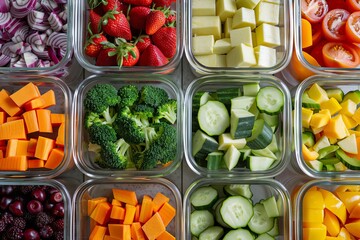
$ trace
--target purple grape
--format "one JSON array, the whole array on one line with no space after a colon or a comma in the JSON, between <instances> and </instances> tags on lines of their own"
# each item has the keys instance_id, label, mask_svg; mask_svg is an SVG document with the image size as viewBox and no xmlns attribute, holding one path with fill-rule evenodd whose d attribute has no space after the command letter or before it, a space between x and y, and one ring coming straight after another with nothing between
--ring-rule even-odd
<instances>
[{"instance_id":1,"label":"purple grape","mask_svg":"<svg viewBox=\"0 0 360 240\"><path fill-rule=\"evenodd\" d=\"M29 228L28 230L27 228L24 232L24 239L27 240L40 240L40 236L38 232L36 230Z\"/></svg>"},{"instance_id":2,"label":"purple grape","mask_svg":"<svg viewBox=\"0 0 360 240\"><path fill-rule=\"evenodd\" d=\"M43 205L44 209L44 210L49 211L53 210L52 209L55 205L56 204L49 202L51 201L45 201Z\"/></svg>"},{"instance_id":3,"label":"purple grape","mask_svg":"<svg viewBox=\"0 0 360 240\"><path fill-rule=\"evenodd\" d=\"M50 201L53 203L58 203L63 201L63 200L61 192L57 191L59 192L55 192L50 195Z\"/></svg>"},{"instance_id":4,"label":"purple grape","mask_svg":"<svg viewBox=\"0 0 360 240\"><path fill-rule=\"evenodd\" d=\"M9 205L12 201L13 199L7 196L5 196L1 198L0 203L0 208L3 210L7 209Z\"/></svg>"},{"instance_id":5,"label":"purple grape","mask_svg":"<svg viewBox=\"0 0 360 240\"><path fill-rule=\"evenodd\" d=\"M27 209L30 214L36 214L43 211L43 206L41 202L37 200L33 200L35 199L31 200L30 200L27 205Z\"/></svg>"},{"instance_id":6,"label":"purple grape","mask_svg":"<svg viewBox=\"0 0 360 240\"><path fill-rule=\"evenodd\" d=\"M20 200L16 200L9 205L9 209L12 214L16 216L22 216L24 213L23 209L23 205L21 201Z\"/></svg>"},{"instance_id":7,"label":"purple grape","mask_svg":"<svg viewBox=\"0 0 360 240\"><path fill-rule=\"evenodd\" d=\"M31 194L33 199L37 200L41 202L45 201L46 197L45 191L43 189L39 188L35 188L32 192Z\"/></svg>"},{"instance_id":8,"label":"purple grape","mask_svg":"<svg viewBox=\"0 0 360 240\"><path fill-rule=\"evenodd\" d=\"M58 217L64 217L64 211L65 213L64 206L63 202L62 202L60 203L55 204L55 205L52 209L52 215Z\"/></svg>"}]
</instances>

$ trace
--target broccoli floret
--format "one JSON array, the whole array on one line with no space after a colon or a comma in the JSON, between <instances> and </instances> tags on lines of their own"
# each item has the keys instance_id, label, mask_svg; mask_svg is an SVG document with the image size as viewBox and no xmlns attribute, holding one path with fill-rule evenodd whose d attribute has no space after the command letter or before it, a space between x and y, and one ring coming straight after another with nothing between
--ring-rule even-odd
<instances>
[{"instance_id":1,"label":"broccoli floret","mask_svg":"<svg viewBox=\"0 0 360 240\"><path fill-rule=\"evenodd\" d=\"M86 112L84 119L84 125L86 129L88 129L94 124L98 123L102 123L103 121L100 119L99 114L92 112Z\"/></svg>"},{"instance_id":2,"label":"broccoli floret","mask_svg":"<svg viewBox=\"0 0 360 240\"><path fill-rule=\"evenodd\" d=\"M141 104L133 106L132 110L135 116L136 115L137 115L143 118L152 118L154 116L155 110L153 107L147 105Z\"/></svg>"},{"instance_id":3,"label":"broccoli floret","mask_svg":"<svg viewBox=\"0 0 360 240\"><path fill-rule=\"evenodd\" d=\"M136 101L138 100L139 92L136 86L132 85L126 85L119 88L118 92L118 96L120 96L120 105L123 106L133 106Z\"/></svg>"},{"instance_id":4,"label":"broccoli floret","mask_svg":"<svg viewBox=\"0 0 360 240\"><path fill-rule=\"evenodd\" d=\"M169 100L162 104L157 108L157 113L155 118L155 122L157 122L162 119L166 119L169 123L173 124L176 122L177 116L176 114L177 110L177 101L173 99L169 99Z\"/></svg>"},{"instance_id":5,"label":"broccoli floret","mask_svg":"<svg viewBox=\"0 0 360 240\"><path fill-rule=\"evenodd\" d=\"M143 103L151 106L156 107L167 101L169 98L167 93L164 89L152 86L150 86L146 85L148 86L143 86L140 92L140 103Z\"/></svg>"},{"instance_id":6,"label":"broccoli floret","mask_svg":"<svg viewBox=\"0 0 360 240\"><path fill-rule=\"evenodd\" d=\"M94 155L95 162L101 158L100 154L101 148L101 146L97 144L89 143L88 146L88 151L93 153Z\"/></svg>"},{"instance_id":7,"label":"broccoli floret","mask_svg":"<svg viewBox=\"0 0 360 240\"><path fill-rule=\"evenodd\" d=\"M86 93L84 101L84 107L86 111L92 112L100 114L104 113L109 111L109 108L118 104L120 100L120 98L117 94L117 89L113 86L110 84L96 84ZM107 115L107 113L104 114Z\"/></svg>"},{"instance_id":8,"label":"broccoli floret","mask_svg":"<svg viewBox=\"0 0 360 240\"><path fill-rule=\"evenodd\" d=\"M101 159L98 159L96 163L101 167L105 168L118 169L124 169L127 167L128 163L128 150L130 145L123 139L120 139L115 142L111 142L109 141L101 147L101 149L100 153Z\"/></svg>"},{"instance_id":9,"label":"broccoli floret","mask_svg":"<svg viewBox=\"0 0 360 240\"><path fill-rule=\"evenodd\" d=\"M94 123L96 124L91 125L89 129L88 128L89 137L89 141L92 143L102 146L108 142L109 141L115 142L117 139L117 135L115 131L111 126L99 123Z\"/></svg>"}]
</instances>

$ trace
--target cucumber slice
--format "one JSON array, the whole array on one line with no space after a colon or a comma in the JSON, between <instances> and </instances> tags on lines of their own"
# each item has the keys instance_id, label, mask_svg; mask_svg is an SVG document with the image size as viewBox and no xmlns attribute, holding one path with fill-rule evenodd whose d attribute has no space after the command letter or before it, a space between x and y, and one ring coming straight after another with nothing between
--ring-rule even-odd
<instances>
[{"instance_id":1,"label":"cucumber slice","mask_svg":"<svg viewBox=\"0 0 360 240\"><path fill-rule=\"evenodd\" d=\"M336 155L345 166L350 169L355 170L360 170L360 161L357 159L349 157L342 149L338 149L336 152Z\"/></svg>"},{"instance_id":2,"label":"cucumber slice","mask_svg":"<svg viewBox=\"0 0 360 240\"><path fill-rule=\"evenodd\" d=\"M204 92L201 97L200 100L200 106L204 105L205 104L209 101L211 100L215 100L210 94L209 92Z\"/></svg>"},{"instance_id":3,"label":"cucumber slice","mask_svg":"<svg viewBox=\"0 0 360 240\"><path fill-rule=\"evenodd\" d=\"M208 209L212 208L212 207L218 199L218 193L216 189L210 186L199 187L196 191L194 191L190 198L190 201L193 207L197 210L201 210Z\"/></svg>"},{"instance_id":4,"label":"cucumber slice","mask_svg":"<svg viewBox=\"0 0 360 240\"><path fill-rule=\"evenodd\" d=\"M212 170L217 170L222 167L221 166L223 161L223 157L224 153L222 152L211 152L213 153L209 153L206 159L207 161L207 169Z\"/></svg>"},{"instance_id":5,"label":"cucumber slice","mask_svg":"<svg viewBox=\"0 0 360 240\"><path fill-rule=\"evenodd\" d=\"M277 204L277 202L274 196L272 196L260 202L263 204L263 205L265 209L268 216L269 217L279 217L280 215Z\"/></svg>"},{"instance_id":6,"label":"cucumber slice","mask_svg":"<svg viewBox=\"0 0 360 240\"><path fill-rule=\"evenodd\" d=\"M215 204L216 208L215 206L215 218L217 223L221 226L225 228L232 228L227 224L225 223L222 217L221 212L221 210L220 212L223 203L226 199L227 198L223 198Z\"/></svg>"},{"instance_id":7,"label":"cucumber slice","mask_svg":"<svg viewBox=\"0 0 360 240\"><path fill-rule=\"evenodd\" d=\"M251 107L255 102L255 97L247 96L241 96L231 99L231 110L236 109L238 109L249 110Z\"/></svg>"},{"instance_id":8,"label":"cucumber slice","mask_svg":"<svg viewBox=\"0 0 360 240\"><path fill-rule=\"evenodd\" d=\"M271 166L275 160L273 158L258 156L250 156L248 163L249 165L249 169L252 171L264 171L270 169Z\"/></svg>"},{"instance_id":9,"label":"cucumber slice","mask_svg":"<svg viewBox=\"0 0 360 240\"><path fill-rule=\"evenodd\" d=\"M250 84L244 84L243 87L243 95L246 96L253 96L255 97L258 93L260 89L260 87L259 83L252 83Z\"/></svg>"},{"instance_id":10,"label":"cucumber slice","mask_svg":"<svg viewBox=\"0 0 360 240\"><path fill-rule=\"evenodd\" d=\"M226 165L229 171L233 169L237 164L239 160L240 156L240 154L239 150L237 150L235 146L231 145L226 152L223 158Z\"/></svg>"},{"instance_id":11,"label":"cucumber slice","mask_svg":"<svg viewBox=\"0 0 360 240\"><path fill-rule=\"evenodd\" d=\"M224 236L223 240L253 240L255 239L253 235L248 230L244 229L235 229L237 230L232 230L230 231Z\"/></svg>"},{"instance_id":12,"label":"cucumber slice","mask_svg":"<svg viewBox=\"0 0 360 240\"><path fill-rule=\"evenodd\" d=\"M278 127L279 125L279 116L277 115L271 115L264 113L260 113L259 115L259 119L264 119L267 124L271 127Z\"/></svg>"},{"instance_id":13,"label":"cucumber slice","mask_svg":"<svg viewBox=\"0 0 360 240\"><path fill-rule=\"evenodd\" d=\"M313 146L314 146L315 142L315 137L313 133L309 131L304 131L302 134L302 143L309 148Z\"/></svg>"},{"instance_id":14,"label":"cucumber slice","mask_svg":"<svg viewBox=\"0 0 360 240\"><path fill-rule=\"evenodd\" d=\"M252 203L247 198L240 196L231 196L226 199L225 199L221 205L220 210L221 217L226 224L235 229L237 228L244 227L248 224L254 213Z\"/></svg>"},{"instance_id":15,"label":"cucumber slice","mask_svg":"<svg viewBox=\"0 0 360 240\"><path fill-rule=\"evenodd\" d=\"M310 98L307 92L304 92L302 96L302 107L313 109L320 109L320 104L314 100Z\"/></svg>"},{"instance_id":16,"label":"cucumber slice","mask_svg":"<svg viewBox=\"0 0 360 240\"><path fill-rule=\"evenodd\" d=\"M251 137L250 137L246 139L247 143L247 147L248 146L252 149L261 149L265 148L271 143L273 136L273 132L270 126L262 119L257 119L254 124L254 128L253 128Z\"/></svg>"},{"instance_id":17,"label":"cucumber slice","mask_svg":"<svg viewBox=\"0 0 360 240\"><path fill-rule=\"evenodd\" d=\"M199 109L200 105L200 100L202 96L205 92L203 91L199 91L195 93L193 97L192 104L192 110L193 114L195 112L197 113Z\"/></svg>"},{"instance_id":18,"label":"cucumber slice","mask_svg":"<svg viewBox=\"0 0 360 240\"><path fill-rule=\"evenodd\" d=\"M339 146L335 145L332 145L325 147L319 150L318 153L319 154L318 159L328 158L334 156L334 154L339 148Z\"/></svg>"},{"instance_id":19,"label":"cucumber slice","mask_svg":"<svg viewBox=\"0 0 360 240\"><path fill-rule=\"evenodd\" d=\"M321 161L315 160L310 160L312 161L308 161L308 163L310 166L312 168L317 171L322 171L323 169L323 163Z\"/></svg>"},{"instance_id":20,"label":"cucumber slice","mask_svg":"<svg viewBox=\"0 0 360 240\"><path fill-rule=\"evenodd\" d=\"M272 86L268 86L260 89L256 97L256 100L257 106L260 112L264 112L270 115L278 114L282 111L284 103L284 96L280 89L277 88Z\"/></svg>"},{"instance_id":21,"label":"cucumber slice","mask_svg":"<svg viewBox=\"0 0 360 240\"><path fill-rule=\"evenodd\" d=\"M360 90L352 90L354 91L350 91L344 95L344 97L342 101L347 101L345 100L350 99L358 105L359 103L360 105Z\"/></svg>"},{"instance_id":22,"label":"cucumber slice","mask_svg":"<svg viewBox=\"0 0 360 240\"><path fill-rule=\"evenodd\" d=\"M237 139L246 138L251 136L255 120L255 116L251 113L245 110L241 109L233 109L231 112L231 116L230 133L232 137L232 138Z\"/></svg>"},{"instance_id":23,"label":"cucumber slice","mask_svg":"<svg viewBox=\"0 0 360 240\"><path fill-rule=\"evenodd\" d=\"M230 123L230 119L229 114L225 106L222 102L216 101L208 101L207 103L199 107L198 118L199 124L201 129L210 136L219 135L225 132L225 130L229 127Z\"/></svg>"},{"instance_id":24,"label":"cucumber slice","mask_svg":"<svg viewBox=\"0 0 360 240\"><path fill-rule=\"evenodd\" d=\"M214 226L214 222L215 223L213 214L210 211L206 210L196 210L192 212L190 216L190 230L193 235L198 237L200 234L202 232L209 227Z\"/></svg>"},{"instance_id":25,"label":"cucumber slice","mask_svg":"<svg viewBox=\"0 0 360 240\"><path fill-rule=\"evenodd\" d=\"M275 134L274 134L271 142L267 147L268 149L274 153L278 152L279 150L279 148L277 142L277 138Z\"/></svg>"},{"instance_id":26,"label":"cucumber slice","mask_svg":"<svg viewBox=\"0 0 360 240\"><path fill-rule=\"evenodd\" d=\"M246 198L251 199L253 195L249 184L228 184L230 185L225 185L223 189L224 189L224 193L229 196L242 196Z\"/></svg>"},{"instance_id":27,"label":"cucumber slice","mask_svg":"<svg viewBox=\"0 0 360 240\"><path fill-rule=\"evenodd\" d=\"M240 154L240 159L241 161L245 161L248 160L248 159L250 155L252 150L249 148L243 148L245 149L240 149L239 151L241 155Z\"/></svg>"},{"instance_id":28,"label":"cucumber slice","mask_svg":"<svg viewBox=\"0 0 360 240\"><path fill-rule=\"evenodd\" d=\"M231 133L224 133L219 136L219 145L218 150L226 150L232 145L234 145L237 149L241 149L245 147L246 143L246 140L244 139L233 139L230 134Z\"/></svg>"},{"instance_id":29,"label":"cucumber slice","mask_svg":"<svg viewBox=\"0 0 360 240\"><path fill-rule=\"evenodd\" d=\"M275 240L275 238L267 233L262 233L264 234L260 234L255 240Z\"/></svg>"},{"instance_id":30,"label":"cucumber slice","mask_svg":"<svg viewBox=\"0 0 360 240\"><path fill-rule=\"evenodd\" d=\"M251 106L249 110L247 110L255 116L255 120L256 119L258 118L260 113L258 108L257 107L256 102L254 102Z\"/></svg>"},{"instance_id":31,"label":"cucumber slice","mask_svg":"<svg viewBox=\"0 0 360 240\"><path fill-rule=\"evenodd\" d=\"M266 232L271 236L275 237L279 235L280 234L279 225L279 220L278 218L274 218L274 223L273 227L270 231Z\"/></svg>"},{"instance_id":32,"label":"cucumber slice","mask_svg":"<svg viewBox=\"0 0 360 240\"><path fill-rule=\"evenodd\" d=\"M192 141L192 153L193 157L197 160L205 160L208 154L217 150L219 145L217 141L213 138L207 135L200 130L198 130L194 135Z\"/></svg>"},{"instance_id":33,"label":"cucumber slice","mask_svg":"<svg viewBox=\"0 0 360 240\"><path fill-rule=\"evenodd\" d=\"M272 159L277 160L277 157L271 150L270 151L268 147L267 147L263 149L254 149L252 150L252 154L254 154L256 156L260 156L272 158Z\"/></svg>"},{"instance_id":34,"label":"cucumber slice","mask_svg":"<svg viewBox=\"0 0 360 240\"><path fill-rule=\"evenodd\" d=\"M325 90L327 94L329 99L333 97L334 98L340 103L343 101L344 95L344 91L343 93L342 89L338 88L330 88L332 89L327 89Z\"/></svg>"},{"instance_id":35,"label":"cucumber slice","mask_svg":"<svg viewBox=\"0 0 360 240\"><path fill-rule=\"evenodd\" d=\"M199 235L199 240L217 240L221 239L221 238L224 234L224 229L222 227L218 226L212 226L210 227L209 227Z\"/></svg>"},{"instance_id":36,"label":"cucumber slice","mask_svg":"<svg viewBox=\"0 0 360 240\"><path fill-rule=\"evenodd\" d=\"M274 223L274 219L268 216L264 206L263 204L258 203L254 205L253 209L254 213L248 224L249 229L255 233L260 234L265 233L269 231L273 228Z\"/></svg>"}]
</instances>

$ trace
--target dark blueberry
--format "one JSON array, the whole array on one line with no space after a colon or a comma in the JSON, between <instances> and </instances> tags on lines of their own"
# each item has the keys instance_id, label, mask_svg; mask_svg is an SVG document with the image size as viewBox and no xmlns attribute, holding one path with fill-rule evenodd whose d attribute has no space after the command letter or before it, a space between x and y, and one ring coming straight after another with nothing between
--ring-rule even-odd
<instances>
[{"instance_id":1,"label":"dark blueberry","mask_svg":"<svg viewBox=\"0 0 360 240\"><path fill-rule=\"evenodd\" d=\"M45 201L46 197L46 193L45 192L42 188L38 187L39 188L35 188L32 192L31 194L32 198L41 202Z\"/></svg>"},{"instance_id":2,"label":"dark blueberry","mask_svg":"<svg viewBox=\"0 0 360 240\"><path fill-rule=\"evenodd\" d=\"M63 231L64 229L64 219L62 218L58 219L55 219L57 220L53 221L51 225L54 230L57 231Z\"/></svg>"},{"instance_id":3,"label":"dark blueberry","mask_svg":"<svg viewBox=\"0 0 360 240\"><path fill-rule=\"evenodd\" d=\"M14 219L12 214L8 212L4 212L1 218L1 221L2 219L5 223L6 224L12 224Z\"/></svg>"},{"instance_id":4,"label":"dark blueberry","mask_svg":"<svg viewBox=\"0 0 360 240\"><path fill-rule=\"evenodd\" d=\"M50 219L51 220L48 214L44 212L41 212L37 214L35 220L35 225L39 228L41 228L50 223Z\"/></svg>"},{"instance_id":5,"label":"dark blueberry","mask_svg":"<svg viewBox=\"0 0 360 240\"><path fill-rule=\"evenodd\" d=\"M47 225L43 227L39 230L40 237L43 239L50 239L53 235L54 232L52 228L50 227L52 226Z\"/></svg>"},{"instance_id":6,"label":"dark blueberry","mask_svg":"<svg viewBox=\"0 0 360 240\"><path fill-rule=\"evenodd\" d=\"M64 217L64 211L65 213L64 206L63 202L62 202L60 203L55 204L55 205L52 209L52 215L58 217Z\"/></svg>"},{"instance_id":7,"label":"dark blueberry","mask_svg":"<svg viewBox=\"0 0 360 240\"><path fill-rule=\"evenodd\" d=\"M63 201L62 193L58 191L59 192L55 192L50 195L50 201L53 203L58 203Z\"/></svg>"},{"instance_id":8,"label":"dark blueberry","mask_svg":"<svg viewBox=\"0 0 360 240\"><path fill-rule=\"evenodd\" d=\"M13 225L16 226L21 229L24 230L26 226L26 220L22 217L15 217L14 220Z\"/></svg>"},{"instance_id":9,"label":"dark blueberry","mask_svg":"<svg viewBox=\"0 0 360 240\"><path fill-rule=\"evenodd\" d=\"M30 214L37 214L43 211L43 206L41 202L37 200L33 200L35 199L31 200L27 203L27 209Z\"/></svg>"},{"instance_id":10,"label":"dark blueberry","mask_svg":"<svg viewBox=\"0 0 360 240\"><path fill-rule=\"evenodd\" d=\"M8 239L13 240L20 240L24 237L22 236L24 235L22 230L16 226L14 226L10 227L7 231L7 235Z\"/></svg>"},{"instance_id":11,"label":"dark blueberry","mask_svg":"<svg viewBox=\"0 0 360 240\"><path fill-rule=\"evenodd\" d=\"M8 196L5 196L1 198L0 203L0 208L3 210L7 209L9 205L13 200L12 198Z\"/></svg>"},{"instance_id":12,"label":"dark blueberry","mask_svg":"<svg viewBox=\"0 0 360 240\"><path fill-rule=\"evenodd\" d=\"M27 240L40 240L40 236L38 232L36 230L29 228L28 230L27 228L24 232L24 239Z\"/></svg>"},{"instance_id":13,"label":"dark blueberry","mask_svg":"<svg viewBox=\"0 0 360 240\"><path fill-rule=\"evenodd\" d=\"M10 204L9 205L9 210L13 215L18 216L22 216L24 213L23 207L23 203L19 200L16 200Z\"/></svg>"}]
</instances>

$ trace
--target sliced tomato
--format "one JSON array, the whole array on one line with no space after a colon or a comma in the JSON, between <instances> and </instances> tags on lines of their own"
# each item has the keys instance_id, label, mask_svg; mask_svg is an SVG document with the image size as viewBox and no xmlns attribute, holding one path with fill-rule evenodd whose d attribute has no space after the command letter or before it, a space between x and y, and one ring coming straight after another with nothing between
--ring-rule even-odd
<instances>
[{"instance_id":1,"label":"sliced tomato","mask_svg":"<svg viewBox=\"0 0 360 240\"><path fill-rule=\"evenodd\" d=\"M335 9L344 9L348 10L347 3L345 3L349 0L328 0L329 11Z\"/></svg>"},{"instance_id":2,"label":"sliced tomato","mask_svg":"<svg viewBox=\"0 0 360 240\"><path fill-rule=\"evenodd\" d=\"M301 4L302 16L312 23L317 23L321 21L325 16L328 11L328 5L326 0L301 0Z\"/></svg>"},{"instance_id":3,"label":"sliced tomato","mask_svg":"<svg viewBox=\"0 0 360 240\"><path fill-rule=\"evenodd\" d=\"M353 44L342 43L336 42L332 42L325 44L323 48L322 47L323 60L326 67L343 68L353 68L358 66L360 62L360 57Z\"/></svg>"},{"instance_id":4,"label":"sliced tomato","mask_svg":"<svg viewBox=\"0 0 360 240\"><path fill-rule=\"evenodd\" d=\"M333 9L326 14L322 23L322 28L324 36L324 37L330 41L342 41L346 40L345 27L347 20L350 15L350 14L347 10L341 9Z\"/></svg>"},{"instance_id":5,"label":"sliced tomato","mask_svg":"<svg viewBox=\"0 0 360 240\"><path fill-rule=\"evenodd\" d=\"M346 4L349 10L349 11L353 12L358 11L360 11L360 1L358 0L346 0Z\"/></svg>"},{"instance_id":6,"label":"sliced tomato","mask_svg":"<svg viewBox=\"0 0 360 240\"><path fill-rule=\"evenodd\" d=\"M346 26L345 31L347 39L351 42L356 43L360 43L360 11L356 11L358 12L353 12L349 17L346 23Z\"/></svg>"}]
</instances>

